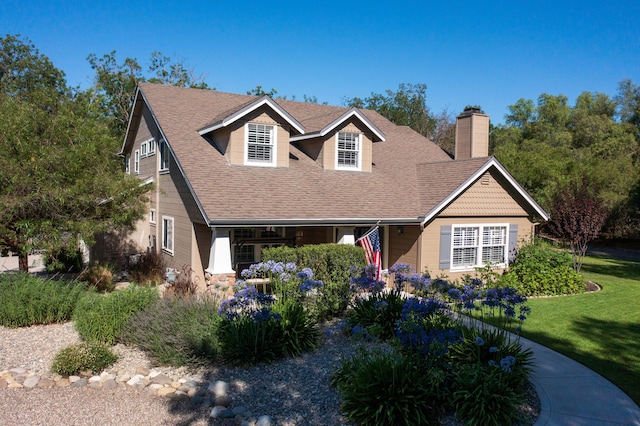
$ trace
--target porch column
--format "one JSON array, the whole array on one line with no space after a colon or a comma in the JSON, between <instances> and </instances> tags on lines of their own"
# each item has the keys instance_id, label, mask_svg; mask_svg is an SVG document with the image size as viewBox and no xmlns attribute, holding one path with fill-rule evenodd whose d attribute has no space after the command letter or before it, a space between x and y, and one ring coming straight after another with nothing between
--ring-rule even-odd
<instances>
[{"instance_id":1,"label":"porch column","mask_svg":"<svg viewBox=\"0 0 640 426\"><path fill-rule=\"evenodd\" d=\"M236 274L232 267L231 258L231 245L230 241L229 230L212 228L212 237L209 258L209 263L208 268L204 271L212 275L219 275Z\"/></svg>"},{"instance_id":2,"label":"porch column","mask_svg":"<svg viewBox=\"0 0 640 426\"><path fill-rule=\"evenodd\" d=\"M339 227L337 228L338 234L338 244L345 244L354 245L355 243L354 228Z\"/></svg>"}]
</instances>

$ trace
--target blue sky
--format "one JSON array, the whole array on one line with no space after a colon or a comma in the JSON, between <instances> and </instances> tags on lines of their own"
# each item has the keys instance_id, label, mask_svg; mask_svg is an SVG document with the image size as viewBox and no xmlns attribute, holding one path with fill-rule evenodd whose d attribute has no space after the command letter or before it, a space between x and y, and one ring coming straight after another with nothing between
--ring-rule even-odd
<instances>
[{"instance_id":1,"label":"blue sky","mask_svg":"<svg viewBox=\"0 0 640 426\"><path fill-rule=\"evenodd\" d=\"M571 105L582 91L602 92L614 96L620 80L628 77L640 85L640 1L457 1L343 1L224 1L93 1L1 0L0 5L0 35L19 34L30 38L37 48L66 73L69 84L88 88L94 75L86 59L91 52L101 56L116 49L118 61L134 56L145 66L152 51L159 51L172 58L181 59L198 74L207 74L206 82L220 91L243 93L259 85L266 89L275 88L280 95L302 99L303 95L315 96L322 102L340 106L345 97L363 97L389 89L396 90L400 83L427 83L427 103L433 112L447 108L456 114L469 104L479 104L496 124L504 121L507 108L521 98L536 99L542 93L568 95Z\"/></svg>"}]
</instances>

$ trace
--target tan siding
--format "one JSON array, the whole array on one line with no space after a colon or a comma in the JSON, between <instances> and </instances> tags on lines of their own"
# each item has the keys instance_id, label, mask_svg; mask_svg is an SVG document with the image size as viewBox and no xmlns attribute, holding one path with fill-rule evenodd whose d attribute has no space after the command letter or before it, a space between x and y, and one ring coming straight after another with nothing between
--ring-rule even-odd
<instances>
[{"instance_id":1,"label":"tan siding","mask_svg":"<svg viewBox=\"0 0 640 426\"><path fill-rule=\"evenodd\" d=\"M229 141L229 147L227 151L228 158L231 164L240 165L244 165L244 148L245 130L244 123L236 122L230 130Z\"/></svg>"},{"instance_id":2,"label":"tan siding","mask_svg":"<svg viewBox=\"0 0 640 426\"><path fill-rule=\"evenodd\" d=\"M276 126L277 138L277 167L289 167L289 131L281 126Z\"/></svg>"},{"instance_id":3,"label":"tan siding","mask_svg":"<svg viewBox=\"0 0 640 426\"><path fill-rule=\"evenodd\" d=\"M323 144L323 156L322 154L323 168L326 170L335 170L336 154L336 135L334 132L330 137L326 138Z\"/></svg>"},{"instance_id":4,"label":"tan siding","mask_svg":"<svg viewBox=\"0 0 640 426\"><path fill-rule=\"evenodd\" d=\"M488 171L481 178L462 194L450 205L441 213L441 216L460 216L464 217L491 216L527 216L526 212L520 205Z\"/></svg>"},{"instance_id":5,"label":"tan siding","mask_svg":"<svg viewBox=\"0 0 640 426\"><path fill-rule=\"evenodd\" d=\"M420 234L420 226L402 226L403 234L398 236L398 226L389 226L389 230L388 234L389 240L389 244L388 265L391 266L396 263L406 263L416 267L418 264L418 237Z\"/></svg>"},{"instance_id":6,"label":"tan siding","mask_svg":"<svg viewBox=\"0 0 640 426\"><path fill-rule=\"evenodd\" d=\"M423 270L426 266L433 276L444 273L452 279L457 279L466 274L474 275L475 271L467 272L457 272L443 271L439 269L440 237L440 230L442 225L487 224L518 224L518 244L521 245L523 241L530 241L533 229L533 225L527 217L495 217L491 218L451 217L442 217L434 220L425 228L422 234L422 241L420 266Z\"/></svg>"},{"instance_id":7,"label":"tan siding","mask_svg":"<svg viewBox=\"0 0 640 426\"><path fill-rule=\"evenodd\" d=\"M473 158L488 156L488 149L489 121L489 117L484 115L472 115L473 124L472 147L471 154Z\"/></svg>"}]
</instances>

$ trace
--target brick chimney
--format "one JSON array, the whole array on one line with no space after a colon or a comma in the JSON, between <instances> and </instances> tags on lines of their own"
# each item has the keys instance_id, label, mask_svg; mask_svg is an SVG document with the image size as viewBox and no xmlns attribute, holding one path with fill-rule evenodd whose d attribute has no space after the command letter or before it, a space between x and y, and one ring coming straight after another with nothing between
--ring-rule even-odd
<instances>
[{"instance_id":1,"label":"brick chimney","mask_svg":"<svg viewBox=\"0 0 640 426\"><path fill-rule=\"evenodd\" d=\"M480 112L479 108L468 107L456 119L455 154L455 160L461 160L479 157L487 157L489 145L489 116Z\"/></svg>"}]
</instances>

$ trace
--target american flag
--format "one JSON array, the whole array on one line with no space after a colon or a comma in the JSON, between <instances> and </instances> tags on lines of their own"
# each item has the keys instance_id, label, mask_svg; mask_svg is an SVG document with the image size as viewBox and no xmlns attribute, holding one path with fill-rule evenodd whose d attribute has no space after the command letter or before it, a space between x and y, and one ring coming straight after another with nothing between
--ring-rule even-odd
<instances>
[{"instance_id":1,"label":"american flag","mask_svg":"<svg viewBox=\"0 0 640 426\"><path fill-rule=\"evenodd\" d=\"M380 238L378 225L375 228L368 232L357 241L365 251L365 256L367 263L376 265L377 269L375 279L379 280L381 276L381 259Z\"/></svg>"}]
</instances>

